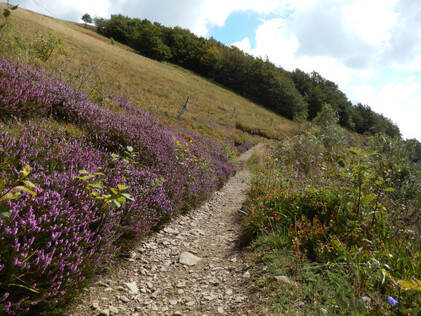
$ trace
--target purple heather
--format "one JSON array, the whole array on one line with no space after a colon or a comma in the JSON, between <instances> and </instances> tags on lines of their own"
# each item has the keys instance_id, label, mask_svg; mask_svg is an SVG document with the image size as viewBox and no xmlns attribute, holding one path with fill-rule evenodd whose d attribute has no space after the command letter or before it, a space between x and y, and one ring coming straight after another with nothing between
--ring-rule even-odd
<instances>
[{"instance_id":1,"label":"purple heather","mask_svg":"<svg viewBox=\"0 0 421 316\"><path fill-rule=\"evenodd\" d=\"M4 312L11 314L20 313L42 302L56 301L69 290L77 288L85 277L94 274L103 268L105 263L111 260L119 249L119 239L126 236L147 234L161 221L174 213L198 204L224 183L234 171L218 143L187 129L177 131L158 122L152 115L134 107L121 97L114 98L113 102L119 106L119 110L112 111L92 102L78 89L67 86L53 76L44 74L40 69L9 59L0 59L0 116L4 119L0 126L0 159L5 162L0 169L0 175L10 186L19 175L19 171L26 164L31 166L30 181L36 184L39 189L35 197L25 193L20 199L10 200L6 204L11 213L10 219L0 218L0 292L2 296ZM98 177L105 187L116 188L118 184L126 185L128 193L134 198L115 210L105 207L90 196L85 183L76 178L80 169L93 173L100 170L105 176ZM79 137L69 136L65 131L52 127L50 117L56 121L77 126L84 134ZM177 148L174 139L185 145L184 137L193 141L188 150L189 159L182 164L177 161ZM27 291L23 296L9 286L15 276L22 275L25 286L35 288L37 292ZM126 146L132 146L137 155L134 164L125 162L122 158L116 161L112 160L111 153L123 157ZM16 134L4 131L4 122L16 126ZM35 116L39 118L36 123L26 120Z\"/></svg>"}]
</instances>

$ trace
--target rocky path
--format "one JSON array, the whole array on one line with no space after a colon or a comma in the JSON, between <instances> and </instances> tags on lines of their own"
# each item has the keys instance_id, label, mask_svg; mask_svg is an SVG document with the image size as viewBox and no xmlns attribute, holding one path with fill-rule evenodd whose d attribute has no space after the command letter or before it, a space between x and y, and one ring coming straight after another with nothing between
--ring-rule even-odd
<instances>
[{"instance_id":1,"label":"rocky path","mask_svg":"<svg viewBox=\"0 0 421 316\"><path fill-rule=\"evenodd\" d=\"M236 246L241 228L239 221L239 212L245 199L251 176L245 165L253 150L257 150L261 145L259 145L240 156L240 171L203 206L182 216L176 218L165 226L160 232L151 235L134 248L129 257L121 262L98 280L93 286L88 288L82 303L74 308L69 314L73 316L86 315L128 315L133 316L148 315L254 315L258 312L250 301L246 280L250 275L241 253Z\"/></svg>"}]
</instances>

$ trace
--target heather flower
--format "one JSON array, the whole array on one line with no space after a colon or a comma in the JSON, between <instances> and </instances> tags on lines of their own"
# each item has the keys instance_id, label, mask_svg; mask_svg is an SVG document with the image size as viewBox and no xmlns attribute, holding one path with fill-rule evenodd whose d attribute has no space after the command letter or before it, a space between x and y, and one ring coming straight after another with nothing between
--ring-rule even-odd
<instances>
[{"instance_id":1,"label":"heather flower","mask_svg":"<svg viewBox=\"0 0 421 316\"><path fill-rule=\"evenodd\" d=\"M114 113L91 101L80 91L65 85L52 76L44 74L41 70L10 59L0 59L0 115L18 127L16 134L0 133L0 175L7 187L16 179L22 166L27 164L31 166L30 180L40 188L35 197L25 193L21 198L6 203L11 215L8 219L0 218L0 290L6 312L12 314L26 310L42 302L55 302L71 288L77 288L85 277L99 272L115 255L119 248L120 238L145 234L174 213L198 204L224 183L235 170L226 159L219 144L188 129L177 131L156 121L152 115L134 107L121 97L113 99L120 109ZM128 193L135 199L117 209L107 208L90 196L85 183L76 179L79 170L87 170L90 174L100 170L103 175L99 180L106 188L115 188L119 185L128 186ZM23 119L30 116L51 117L64 123L76 125L85 135L76 139L59 130L51 129L49 120L41 121L36 124L24 121L12 121L13 115ZM184 137L190 139L192 144L185 153L188 159L181 165L177 160L177 149L174 139L185 143ZM23 275L24 286L32 291L11 291L8 286L16 275ZM123 159L126 146L131 146L138 154L131 162ZM111 154L119 155L120 159L112 159Z\"/></svg>"},{"instance_id":2,"label":"heather flower","mask_svg":"<svg viewBox=\"0 0 421 316\"><path fill-rule=\"evenodd\" d=\"M3 295L1 302L2 301L3 302L4 301L8 298L10 294L7 292Z\"/></svg>"}]
</instances>

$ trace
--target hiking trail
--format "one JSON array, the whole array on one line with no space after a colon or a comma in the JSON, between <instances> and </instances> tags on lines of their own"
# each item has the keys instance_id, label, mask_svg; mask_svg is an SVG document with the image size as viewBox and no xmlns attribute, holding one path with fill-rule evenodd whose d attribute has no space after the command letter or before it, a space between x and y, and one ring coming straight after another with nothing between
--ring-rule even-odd
<instances>
[{"instance_id":1,"label":"hiking trail","mask_svg":"<svg viewBox=\"0 0 421 316\"><path fill-rule=\"evenodd\" d=\"M177 315L255 315L259 313L256 306L251 301L247 281L250 276L247 265L238 246L238 241L241 230L240 213L251 179L246 163L256 149L262 148L263 144L259 144L240 156L238 172L202 206L185 214L172 219L159 232L151 234L137 244L126 258L119 260L95 281L92 286L87 288L81 301L70 310L70 316L89 315L128 315L132 316Z\"/></svg>"}]
</instances>

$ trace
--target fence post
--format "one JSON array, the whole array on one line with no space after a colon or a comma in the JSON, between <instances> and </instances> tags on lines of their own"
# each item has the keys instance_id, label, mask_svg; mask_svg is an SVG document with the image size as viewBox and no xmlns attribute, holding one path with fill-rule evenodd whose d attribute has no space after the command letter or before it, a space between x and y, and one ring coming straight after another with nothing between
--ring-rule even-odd
<instances>
[{"instance_id":1,"label":"fence post","mask_svg":"<svg viewBox=\"0 0 421 316\"><path fill-rule=\"evenodd\" d=\"M190 99L189 95L188 97L185 104L182 109L180 113L179 114L176 119L179 120L186 110L189 104Z\"/></svg>"}]
</instances>

